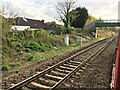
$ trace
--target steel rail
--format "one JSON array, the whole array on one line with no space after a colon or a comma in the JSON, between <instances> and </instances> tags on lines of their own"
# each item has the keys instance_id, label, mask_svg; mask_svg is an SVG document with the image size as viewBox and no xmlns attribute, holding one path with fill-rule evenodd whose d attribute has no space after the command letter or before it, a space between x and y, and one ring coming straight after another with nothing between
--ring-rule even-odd
<instances>
[{"instance_id":1,"label":"steel rail","mask_svg":"<svg viewBox=\"0 0 120 90\"><path fill-rule=\"evenodd\" d=\"M43 74L45 74L51 70L53 70L55 68L61 65L67 61L75 57L75 56L78 56L79 54L81 54L100 44L100 43L102 43L104 40L101 41L98 41L97 43L94 44L92 44L93 45L79 52L76 53L62 61L48 68L47 69L40 72L34 75L32 77L29 78L24 80L25 80L9 88L8 90L16 90L31 82L37 78L43 75ZM53 87L54 88L55 86L58 86L58 84L55 84L55 86ZM61 82L61 80L59 82ZM106 39L105 39L106 40Z\"/></svg>"},{"instance_id":2,"label":"steel rail","mask_svg":"<svg viewBox=\"0 0 120 90\"><path fill-rule=\"evenodd\" d=\"M80 64L72 71L61 80L53 86L50 90L52 90L56 88L56 87L62 83L68 78L74 74L80 67L90 60L91 60L91 58L97 54L97 55L99 55L110 43L114 40L112 39L110 40L106 43L99 49L91 55ZM98 54L96 53L100 53Z\"/></svg>"}]
</instances>

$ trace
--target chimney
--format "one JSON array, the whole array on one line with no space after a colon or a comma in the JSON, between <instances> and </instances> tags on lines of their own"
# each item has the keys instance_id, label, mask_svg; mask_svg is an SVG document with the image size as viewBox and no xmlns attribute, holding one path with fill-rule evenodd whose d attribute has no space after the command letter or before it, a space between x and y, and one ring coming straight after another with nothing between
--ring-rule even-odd
<instances>
[{"instance_id":1,"label":"chimney","mask_svg":"<svg viewBox=\"0 0 120 90\"><path fill-rule=\"evenodd\" d=\"M44 20L42 20L40 21L44 23Z\"/></svg>"}]
</instances>

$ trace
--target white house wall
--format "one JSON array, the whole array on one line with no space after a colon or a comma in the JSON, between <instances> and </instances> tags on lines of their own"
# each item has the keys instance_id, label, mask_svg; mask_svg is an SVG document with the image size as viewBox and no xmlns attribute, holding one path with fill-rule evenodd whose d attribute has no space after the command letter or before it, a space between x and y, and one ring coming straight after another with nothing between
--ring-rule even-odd
<instances>
[{"instance_id":1,"label":"white house wall","mask_svg":"<svg viewBox=\"0 0 120 90\"><path fill-rule=\"evenodd\" d=\"M30 26L21 26L13 25L11 28L11 29L16 30L21 30L30 29Z\"/></svg>"}]
</instances>

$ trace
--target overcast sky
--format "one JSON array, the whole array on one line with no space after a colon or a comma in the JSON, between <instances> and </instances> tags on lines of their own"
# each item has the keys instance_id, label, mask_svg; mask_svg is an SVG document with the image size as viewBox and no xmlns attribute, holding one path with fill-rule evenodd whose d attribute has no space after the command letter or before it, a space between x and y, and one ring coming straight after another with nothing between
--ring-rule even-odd
<instances>
[{"instance_id":1,"label":"overcast sky","mask_svg":"<svg viewBox=\"0 0 120 90\"><path fill-rule=\"evenodd\" d=\"M5 4L10 5L18 11L19 11L19 16L35 19L42 20L42 19L46 21L44 22L53 21L57 21L58 17L57 13L56 12L55 6L57 2L57 1L61 1L59 0L2 0L2 4ZM77 1L76 4L76 8L77 6L86 7L88 9L88 13L93 16L98 17L96 18L102 17L102 19L118 19L118 3L120 0L75 0Z\"/></svg>"}]
</instances>

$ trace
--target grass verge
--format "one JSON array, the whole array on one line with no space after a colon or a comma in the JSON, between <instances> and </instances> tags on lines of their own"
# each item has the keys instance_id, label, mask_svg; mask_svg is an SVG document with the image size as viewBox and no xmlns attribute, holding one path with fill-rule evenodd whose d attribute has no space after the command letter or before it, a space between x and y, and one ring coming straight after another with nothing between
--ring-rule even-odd
<instances>
[{"instance_id":1,"label":"grass verge","mask_svg":"<svg viewBox=\"0 0 120 90\"><path fill-rule=\"evenodd\" d=\"M33 64L37 62L43 62L50 59L51 58L52 58L56 56L64 55L65 54L73 51L88 45L93 43L99 40L104 39L102 38L96 38L98 39L93 39L87 42L85 42L84 41L83 46L78 45L76 44L72 44L68 46L64 46L57 48L55 48L50 51L42 52L38 52L24 53L21 55L17 55L19 56L15 55L14 60L11 58L13 60L10 62L6 62L11 60L6 60L3 65L5 68L3 71L13 71L20 70L20 69L28 66ZM7 70L6 67L6 65L7 66Z\"/></svg>"}]
</instances>

